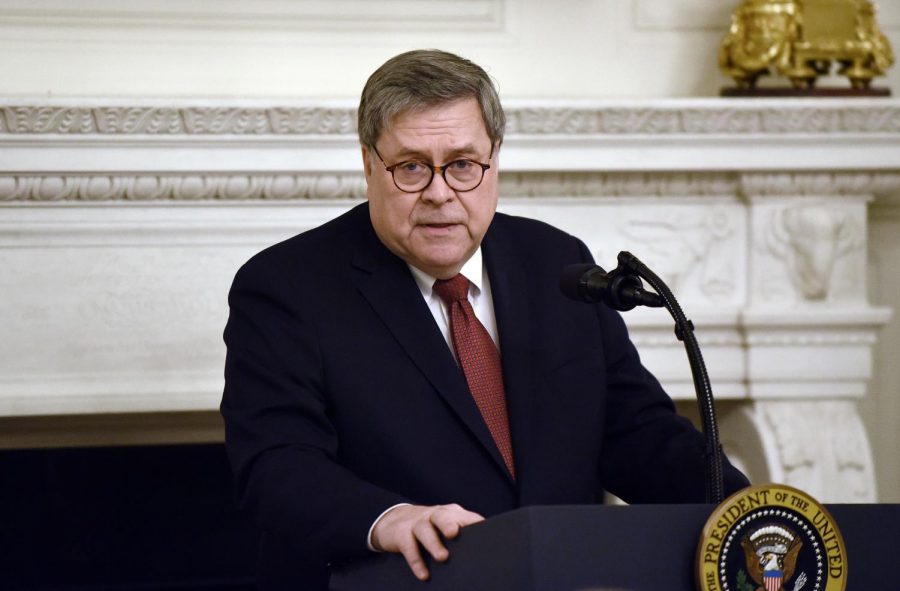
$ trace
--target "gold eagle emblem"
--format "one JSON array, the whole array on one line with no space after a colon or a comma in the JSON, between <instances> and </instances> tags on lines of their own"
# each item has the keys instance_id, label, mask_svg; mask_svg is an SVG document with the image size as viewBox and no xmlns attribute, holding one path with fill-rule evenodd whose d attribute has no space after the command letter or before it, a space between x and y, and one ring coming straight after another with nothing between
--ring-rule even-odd
<instances>
[{"instance_id":1,"label":"gold eagle emblem","mask_svg":"<svg viewBox=\"0 0 900 591\"><path fill-rule=\"evenodd\" d=\"M743 537L740 542L744 552L747 570L751 578L758 586L756 591L784 591L784 584L792 579L796 568L797 558L803 543L796 533L781 525L764 525ZM796 584L794 590L799 591Z\"/></svg>"}]
</instances>

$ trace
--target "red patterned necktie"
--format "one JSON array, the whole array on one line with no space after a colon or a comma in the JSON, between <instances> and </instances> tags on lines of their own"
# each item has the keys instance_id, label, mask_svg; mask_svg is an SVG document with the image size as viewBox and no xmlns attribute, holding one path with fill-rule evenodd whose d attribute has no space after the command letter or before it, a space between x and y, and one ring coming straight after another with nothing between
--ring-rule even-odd
<instances>
[{"instance_id":1,"label":"red patterned necktie","mask_svg":"<svg viewBox=\"0 0 900 591\"><path fill-rule=\"evenodd\" d=\"M432 289L448 307L452 339L458 360L476 404L511 474L515 477L514 463L500 356L497 348L490 335L478 319L468 299L469 281L463 275L459 274L448 280L437 280Z\"/></svg>"}]
</instances>

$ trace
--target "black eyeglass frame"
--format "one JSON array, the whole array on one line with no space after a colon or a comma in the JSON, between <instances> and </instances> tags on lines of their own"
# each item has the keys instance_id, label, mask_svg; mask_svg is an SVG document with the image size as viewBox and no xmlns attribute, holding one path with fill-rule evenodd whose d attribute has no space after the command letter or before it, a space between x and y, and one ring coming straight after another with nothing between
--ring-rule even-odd
<instances>
[{"instance_id":1,"label":"black eyeglass frame","mask_svg":"<svg viewBox=\"0 0 900 591\"><path fill-rule=\"evenodd\" d=\"M491 168L491 164L485 164L469 158L458 158L446 163L442 165L435 165L419 160L412 159L402 161L392 165L387 165L381 156L376 146L372 145L371 147L385 167L385 170L391 174L393 183L401 191L407 193L418 193L424 191L430 186L434 179L436 173L440 173L445 183L453 190L459 192L469 192L478 188L484 180L485 172ZM456 189L448 180L446 175L447 167L458 161L466 161L480 166L482 170L481 178L476 185L468 189ZM404 189L398 184L394 175L394 170L398 167L411 162L423 165L430 170L431 175L428 181L423 187L413 190ZM492 144L488 160L492 159L494 145Z\"/></svg>"}]
</instances>

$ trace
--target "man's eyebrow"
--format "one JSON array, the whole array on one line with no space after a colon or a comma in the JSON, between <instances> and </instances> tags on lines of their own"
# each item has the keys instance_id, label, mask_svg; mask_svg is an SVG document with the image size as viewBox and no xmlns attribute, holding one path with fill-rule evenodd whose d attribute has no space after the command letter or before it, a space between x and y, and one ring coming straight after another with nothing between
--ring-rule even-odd
<instances>
[{"instance_id":1,"label":"man's eyebrow","mask_svg":"<svg viewBox=\"0 0 900 591\"><path fill-rule=\"evenodd\" d=\"M427 161L428 157L422 152L418 150L411 148L403 148L393 156L395 160L406 160L411 159L423 161Z\"/></svg>"},{"instance_id":2,"label":"man's eyebrow","mask_svg":"<svg viewBox=\"0 0 900 591\"><path fill-rule=\"evenodd\" d=\"M474 144L467 144L457 148L455 148L448 152L448 160L452 160L454 158L458 156L474 157L479 155L479 151Z\"/></svg>"},{"instance_id":3,"label":"man's eyebrow","mask_svg":"<svg viewBox=\"0 0 900 591\"><path fill-rule=\"evenodd\" d=\"M482 155L475 145L470 143L450 150L447 153L445 162L449 162L461 156L470 158ZM426 162L430 161L430 156L419 150L412 148L403 148L393 157L398 161L411 159Z\"/></svg>"}]
</instances>

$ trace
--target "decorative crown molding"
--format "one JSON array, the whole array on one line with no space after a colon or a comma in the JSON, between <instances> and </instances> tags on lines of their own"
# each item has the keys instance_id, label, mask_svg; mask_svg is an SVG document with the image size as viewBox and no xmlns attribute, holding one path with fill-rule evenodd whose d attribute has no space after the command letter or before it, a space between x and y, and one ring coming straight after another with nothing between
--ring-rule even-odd
<instances>
[{"instance_id":1,"label":"decorative crown molding","mask_svg":"<svg viewBox=\"0 0 900 591\"><path fill-rule=\"evenodd\" d=\"M315 107L283 107L261 108L227 107L183 107L113 106L102 107L80 106L25 106L0 106L0 134L26 134L173 135L219 135L226 134L249 135L265 134L288 135L333 134L356 134L356 110L347 108Z\"/></svg>"},{"instance_id":2,"label":"decorative crown molding","mask_svg":"<svg viewBox=\"0 0 900 591\"><path fill-rule=\"evenodd\" d=\"M0 202L106 201L113 200L129 201L262 200L304 200L364 199L366 192L366 185L363 175L346 173L330 174L303 173L299 174L192 174L178 175L170 174L110 175L106 174L70 175L0 175ZM704 173L505 173L500 176L500 194L504 197L688 197L736 196L738 183L736 175Z\"/></svg>"},{"instance_id":3,"label":"decorative crown molding","mask_svg":"<svg viewBox=\"0 0 900 591\"><path fill-rule=\"evenodd\" d=\"M260 173L198 174L90 174L0 175L0 202L107 201L282 200L308 200L364 199L366 192L365 178L359 173L311 173L277 174ZM867 174L845 173L745 174L709 172L609 172L503 172L500 177L500 195L508 198L573 197L714 197L801 196L900 195L900 173Z\"/></svg>"},{"instance_id":4,"label":"decorative crown molding","mask_svg":"<svg viewBox=\"0 0 900 591\"><path fill-rule=\"evenodd\" d=\"M719 134L740 135L751 134L838 133L895 133L900 131L900 104L856 108L833 104L825 106L802 103L766 106L741 103L727 106L713 107L671 106L667 107L551 108L518 109L508 112L508 131L512 134L643 134L666 135L691 134Z\"/></svg>"},{"instance_id":5,"label":"decorative crown molding","mask_svg":"<svg viewBox=\"0 0 900 591\"><path fill-rule=\"evenodd\" d=\"M867 173L842 172L838 173L820 172L788 173L748 173L740 175L740 184L741 194L750 197L784 196L788 197L805 196L841 196L856 195L889 196L900 192L900 172L885 171L877 173Z\"/></svg>"},{"instance_id":6,"label":"decorative crown molding","mask_svg":"<svg viewBox=\"0 0 900 591\"><path fill-rule=\"evenodd\" d=\"M838 347L849 345L873 345L878 341L874 330L870 332L862 332L846 334L838 332L832 333L806 333L784 334L752 334L747 336L745 343L751 346L816 347L823 347L827 346Z\"/></svg>"},{"instance_id":7,"label":"decorative crown molding","mask_svg":"<svg viewBox=\"0 0 900 591\"><path fill-rule=\"evenodd\" d=\"M236 200L361 199L365 197L366 185L362 175L339 174L319 175L308 174L260 175L235 174L231 175L102 175L38 176L24 175L0 176L0 201L22 201L41 202L64 201L159 201Z\"/></svg>"},{"instance_id":8,"label":"decorative crown molding","mask_svg":"<svg viewBox=\"0 0 900 591\"><path fill-rule=\"evenodd\" d=\"M366 192L366 184L362 174L302 174L190 174L182 175L164 174L116 175L100 174L78 175L0 175L0 201L28 201L32 202L121 200L125 201L264 200L301 200L364 199ZM510 173L501 175L500 194L506 197L607 197L732 196L736 193L737 179L733 175L721 174L666 173L655 174L598 173Z\"/></svg>"},{"instance_id":9,"label":"decorative crown molding","mask_svg":"<svg viewBox=\"0 0 900 591\"><path fill-rule=\"evenodd\" d=\"M568 172L518 173L502 172L500 178L500 194L504 197L686 197L737 196L738 184L737 175L728 173L678 172L642 172L630 173Z\"/></svg>"},{"instance_id":10,"label":"decorative crown molding","mask_svg":"<svg viewBox=\"0 0 900 591\"><path fill-rule=\"evenodd\" d=\"M724 106L721 102L695 101L682 105L669 102L660 105L532 107L507 107L507 133L511 135L622 135L643 134L666 135L697 134L701 135L798 134L880 134L900 132L900 103L893 101L869 101L851 106L842 102L734 102ZM47 105L7 104L0 107L0 135L67 134L132 135L211 135L226 134L249 135L354 135L356 131L356 109L351 107L309 106L145 106L109 106L62 104Z\"/></svg>"}]
</instances>

